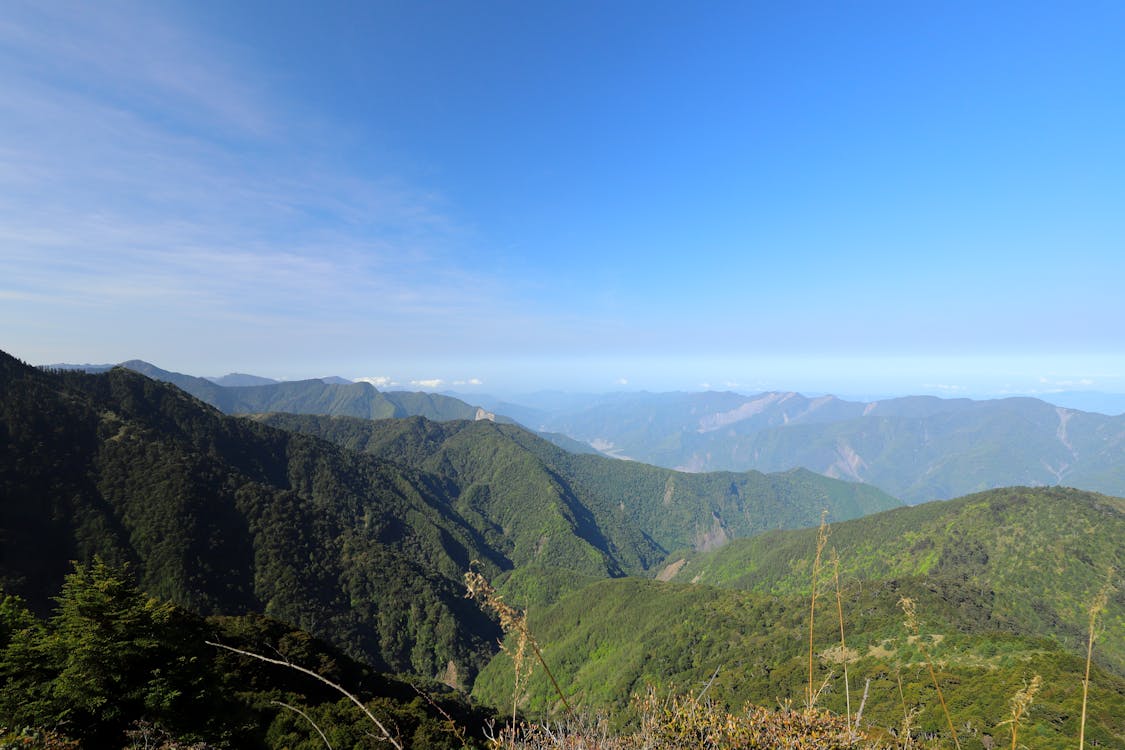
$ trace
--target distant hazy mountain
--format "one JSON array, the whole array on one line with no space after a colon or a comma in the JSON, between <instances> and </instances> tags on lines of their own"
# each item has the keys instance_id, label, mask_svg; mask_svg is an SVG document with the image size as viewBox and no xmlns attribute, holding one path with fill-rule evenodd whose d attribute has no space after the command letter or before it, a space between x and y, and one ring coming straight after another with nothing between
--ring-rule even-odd
<instances>
[{"instance_id":1,"label":"distant hazy mountain","mask_svg":"<svg viewBox=\"0 0 1125 750\"><path fill-rule=\"evenodd\" d=\"M531 429L535 429L549 421L552 412L541 406L531 406L517 403L486 394L468 394L445 390L444 395L480 405L487 410L496 414L501 414Z\"/></svg>"},{"instance_id":2,"label":"distant hazy mountain","mask_svg":"<svg viewBox=\"0 0 1125 750\"><path fill-rule=\"evenodd\" d=\"M269 378L249 374L239 373L231 373L220 377L210 377L205 378L218 385L226 387L237 387L276 384L279 381Z\"/></svg>"},{"instance_id":3,"label":"distant hazy mountain","mask_svg":"<svg viewBox=\"0 0 1125 750\"><path fill-rule=\"evenodd\" d=\"M1007 485L1065 485L1112 494L1125 494L1125 416L1109 416L1059 407L1029 397L979 401L918 396L863 403L827 396L809 398L796 393L771 392L750 396L727 392L615 394L576 407L546 413L535 428L556 431L592 445L608 455L689 471L779 471L800 466L828 476L873 484L909 502L949 498L971 492Z\"/></svg>"}]
</instances>

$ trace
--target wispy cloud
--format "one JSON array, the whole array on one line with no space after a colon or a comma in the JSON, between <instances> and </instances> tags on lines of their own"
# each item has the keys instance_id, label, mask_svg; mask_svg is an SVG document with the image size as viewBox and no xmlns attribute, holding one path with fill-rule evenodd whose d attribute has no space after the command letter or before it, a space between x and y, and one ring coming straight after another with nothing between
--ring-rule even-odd
<instances>
[{"instance_id":1,"label":"wispy cloud","mask_svg":"<svg viewBox=\"0 0 1125 750\"><path fill-rule=\"evenodd\" d=\"M161 319L181 326L225 324L225 331L202 332L232 351L277 345L264 334L282 329L308 349L333 341L338 351L350 346L419 347L436 330L444 331L442 344L474 347L470 331L497 328L512 317L513 304L500 282L466 268L456 260L463 232L444 212L441 198L428 188L405 184L394 175L362 172L323 152L324 127L270 94L267 78L240 58L241 51L216 39L193 36L190 27L146 4L99 3L43 4L7 3L0 25L0 199L0 304L8 321L30 316L82 338L81 325L117 324L127 339L126 321L143 316L152 331ZM11 347L21 331L0 326Z\"/></svg>"}]
</instances>

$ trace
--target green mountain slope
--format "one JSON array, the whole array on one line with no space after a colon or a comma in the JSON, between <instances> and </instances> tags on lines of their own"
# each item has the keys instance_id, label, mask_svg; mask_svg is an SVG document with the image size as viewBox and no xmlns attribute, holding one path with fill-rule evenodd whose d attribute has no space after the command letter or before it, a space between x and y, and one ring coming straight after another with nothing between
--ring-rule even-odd
<instances>
[{"instance_id":1,"label":"green mountain slope","mask_svg":"<svg viewBox=\"0 0 1125 750\"><path fill-rule=\"evenodd\" d=\"M1125 500L1063 488L1009 488L894 511L832 525L830 544L839 551L841 579L866 584L917 576L987 592L991 626L1019 632L1050 635L1071 649L1081 649L1085 641L1088 608L1111 567L1121 571L1125 562ZM808 592L814 529L772 534L734 542L724 548L685 562L675 579L778 594ZM1099 658L1109 667L1125 675L1125 586L1119 586L1104 612L1106 629L1099 644Z\"/></svg>"},{"instance_id":2,"label":"green mountain slope","mask_svg":"<svg viewBox=\"0 0 1125 750\"><path fill-rule=\"evenodd\" d=\"M540 533L527 534L520 529L538 529L553 522L543 515L553 508L573 528L575 536L586 541L589 549L567 548L559 559L580 559L596 552L619 567L601 566L611 575L642 572L661 559L667 549L715 547L731 539L778 528L795 528L817 523L822 507L836 516L850 518L897 506L901 503L873 487L833 480L802 470L773 475L749 473L686 474L647 465L564 451L518 426L479 422L436 423L418 418L372 422L355 419L276 414L257 417L267 424L314 435L354 450L362 451L439 476L457 487L458 509L466 519L479 518L476 528L520 565L535 562L551 564L551 556L531 557L545 543ZM490 533L487 519L507 530L516 549L508 549ZM567 566L580 572L599 573L595 568L584 570L572 562Z\"/></svg>"},{"instance_id":3,"label":"green mountain slope","mask_svg":"<svg viewBox=\"0 0 1125 750\"><path fill-rule=\"evenodd\" d=\"M532 612L530 626L556 679L572 704L629 713L629 695L642 693L650 685L698 694L707 686L707 697L735 707L747 700L767 707L790 699L801 706L807 679L809 601L799 596L777 596L691 585L629 579L596 583L570 595L547 610ZM845 629L856 658L848 664L853 712L866 688L865 721L877 727L899 727L905 711L914 713L914 737L950 737L919 643L904 627L897 601L903 594L916 599L926 648L937 665L937 675L964 748L978 750L1008 741L1008 699L1038 673L1045 683L1020 734L1021 743L1034 748L1074 747L1082 698L1083 659L1051 639L990 630L987 595L937 586L925 579L904 579L885 586L851 587L844 597ZM1108 747L1125 747L1125 678L1097 667L1091 678L1091 707L1086 741ZM840 641L834 603L821 603L815 635L815 684L824 685L819 704L844 714L848 699L839 663L833 663L831 648ZM511 705L514 675L510 651L499 654L479 676L473 695L496 706ZM532 673L519 703L532 714L558 709L558 697L541 667Z\"/></svg>"},{"instance_id":4,"label":"green mountain slope","mask_svg":"<svg viewBox=\"0 0 1125 750\"><path fill-rule=\"evenodd\" d=\"M591 580L646 570L663 558L666 549L638 524L639 507L665 501L670 472L588 456L574 457L520 428L483 421L442 424L419 419L385 421L288 417L344 429L334 440L378 454L373 456L247 420L226 417L173 387L119 367L101 375L38 371L3 355L0 409L0 533L4 541L0 585L25 597L37 611L45 611L72 559L88 560L97 553L110 560L135 562L144 590L201 613L265 612L326 638L383 669L432 675L450 673L466 685L494 648L496 626L463 598L461 577L472 561L523 601L546 601ZM764 501L780 513L780 498L798 508L785 508L784 522L813 519L824 498L819 493L791 493ZM713 525L734 485L725 478L687 497ZM366 436L362 445L340 440L347 432ZM691 544L660 529L667 544ZM593 466L588 476L568 475L577 466Z\"/></svg>"},{"instance_id":5,"label":"green mountain slope","mask_svg":"<svg viewBox=\"0 0 1125 750\"><path fill-rule=\"evenodd\" d=\"M332 641L382 670L432 675L450 673L466 684L495 647L496 626L463 598L462 575L473 559L493 577L513 565L452 509L439 481L315 439L224 416L177 389L121 368L99 376L76 373L43 373L0 354L0 587L24 597L36 611L45 611L72 559L87 560L97 553L111 561L134 561L143 590L203 614L264 612Z\"/></svg>"}]
</instances>

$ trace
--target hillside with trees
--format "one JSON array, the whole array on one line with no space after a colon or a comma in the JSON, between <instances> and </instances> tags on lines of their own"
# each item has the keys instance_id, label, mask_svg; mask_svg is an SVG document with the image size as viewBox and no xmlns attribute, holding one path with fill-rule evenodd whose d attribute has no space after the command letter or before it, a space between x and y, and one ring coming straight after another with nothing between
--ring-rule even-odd
<instances>
[{"instance_id":1,"label":"hillside with trees","mask_svg":"<svg viewBox=\"0 0 1125 750\"><path fill-rule=\"evenodd\" d=\"M463 596L462 576L472 564L490 579L516 578L510 587L539 602L589 581L647 571L668 551L622 507L633 500L608 494L633 482L627 474L601 486L571 482L541 456L565 457L561 451L517 427L463 421L448 427L420 420L391 422L379 427L390 435L382 457L343 448L321 439L222 414L176 388L120 367L102 374L39 371L5 355L0 360L4 396L0 405L0 531L5 541L0 586L23 597L35 613L45 614L73 560L134 563L142 590L203 615L260 612L300 627L383 670L420 674L467 686L494 652L498 626ZM798 525L814 515L825 499L820 492L786 494L786 515L775 523ZM875 495L875 501L894 505L893 499ZM434 443L425 434L446 436Z\"/></svg>"}]
</instances>

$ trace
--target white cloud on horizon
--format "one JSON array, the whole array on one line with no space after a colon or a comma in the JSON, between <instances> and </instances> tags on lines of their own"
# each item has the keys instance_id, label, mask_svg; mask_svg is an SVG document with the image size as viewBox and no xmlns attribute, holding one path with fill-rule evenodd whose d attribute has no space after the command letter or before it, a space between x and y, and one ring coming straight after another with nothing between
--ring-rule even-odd
<instances>
[{"instance_id":1,"label":"white cloud on horizon","mask_svg":"<svg viewBox=\"0 0 1125 750\"><path fill-rule=\"evenodd\" d=\"M435 378L433 379L427 379L411 380L409 385L422 388L435 389L441 387L445 381L439 378Z\"/></svg>"},{"instance_id":2,"label":"white cloud on horizon","mask_svg":"<svg viewBox=\"0 0 1125 750\"><path fill-rule=\"evenodd\" d=\"M1096 381L1092 378L1087 377L1062 379L1056 379L1045 377L1040 377L1038 382L1048 388L1045 392L1049 392L1067 389L1087 389L1096 385Z\"/></svg>"},{"instance_id":3,"label":"white cloud on horizon","mask_svg":"<svg viewBox=\"0 0 1125 750\"><path fill-rule=\"evenodd\" d=\"M922 388L949 393L955 393L964 392L968 390L967 388L961 385L949 384L923 384Z\"/></svg>"},{"instance_id":4,"label":"white cloud on horizon","mask_svg":"<svg viewBox=\"0 0 1125 750\"><path fill-rule=\"evenodd\" d=\"M384 376L375 376L373 377L365 377L355 378L353 382L361 382L368 383L377 388L393 387L399 385L392 378Z\"/></svg>"}]
</instances>

